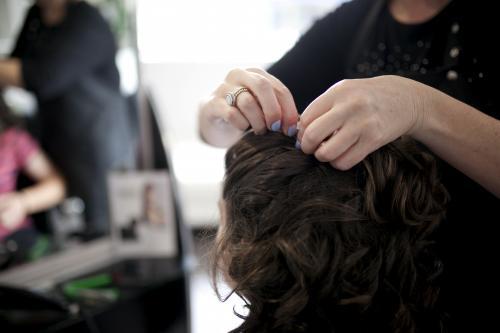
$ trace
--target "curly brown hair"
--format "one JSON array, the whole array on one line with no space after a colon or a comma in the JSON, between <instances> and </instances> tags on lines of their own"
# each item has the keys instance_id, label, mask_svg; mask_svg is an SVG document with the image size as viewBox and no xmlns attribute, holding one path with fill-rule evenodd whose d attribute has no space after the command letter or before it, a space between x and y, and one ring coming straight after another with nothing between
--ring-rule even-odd
<instances>
[{"instance_id":1,"label":"curly brown hair","mask_svg":"<svg viewBox=\"0 0 500 333\"><path fill-rule=\"evenodd\" d=\"M400 139L374 152L350 171L339 171L296 149L294 140L276 132L261 136L249 133L227 151L226 158L226 174L223 187L226 221L219 233L213 249L212 277L218 294L216 278L220 272L229 280L234 292L244 299L247 309L243 323L232 332L438 332L444 331L443 314L439 305L439 278L443 267L435 250L434 231L444 216L448 194L439 180L436 163L432 155L419 147L412 140Z\"/></svg>"}]
</instances>

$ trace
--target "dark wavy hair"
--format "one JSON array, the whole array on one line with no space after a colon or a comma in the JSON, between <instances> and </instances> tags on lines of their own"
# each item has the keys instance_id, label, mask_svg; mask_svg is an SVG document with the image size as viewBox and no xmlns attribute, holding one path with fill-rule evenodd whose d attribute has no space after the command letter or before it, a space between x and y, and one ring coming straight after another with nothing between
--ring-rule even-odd
<instances>
[{"instance_id":1,"label":"dark wavy hair","mask_svg":"<svg viewBox=\"0 0 500 333\"><path fill-rule=\"evenodd\" d=\"M18 127L22 125L21 119L15 116L5 102L4 98L3 97L3 92L0 88L0 134L4 132L6 130L12 127Z\"/></svg>"},{"instance_id":2,"label":"dark wavy hair","mask_svg":"<svg viewBox=\"0 0 500 333\"><path fill-rule=\"evenodd\" d=\"M227 151L226 158L226 172L223 188L226 222L219 232L213 248L212 276L218 296L224 300L217 288L217 278L221 272L233 289L246 303L247 313L238 315L245 320L234 332L444 332L444 315L439 305L439 280L443 267L435 248L434 231L444 216L448 194L439 180L436 163L431 154L421 149L410 139L400 139L374 152L349 171L340 171L294 148L295 139L276 133L259 136L249 133Z\"/></svg>"}]
</instances>

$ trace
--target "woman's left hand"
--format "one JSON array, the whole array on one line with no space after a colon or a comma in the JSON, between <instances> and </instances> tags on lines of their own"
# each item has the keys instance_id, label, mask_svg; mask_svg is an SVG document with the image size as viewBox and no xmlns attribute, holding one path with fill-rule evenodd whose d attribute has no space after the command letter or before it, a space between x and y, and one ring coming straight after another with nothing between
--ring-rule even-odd
<instances>
[{"instance_id":1,"label":"woman's left hand","mask_svg":"<svg viewBox=\"0 0 500 333\"><path fill-rule=\"evenodd\" d=\"M15 230L25 219L27 215L27 212L23 202L22 194L18 193L10 193L6 194L0 195L0 223L6 228L10 230Z\"/></svg>"},{"instance_id":2,"label":"woman's left hand","mask_svg":"<svg viewBox=\"0 0 500 333\"><path fill-rule=\"evenodd\" d=\"M334 85L312 102L303 113L300 120L298 138L302 150L308 154L314 154L317 159L324 162L328 162L337 169L346 170L357 164L373 151L403 135L414 135L422 126L422 122L425 117L426 91L426 86L420 83L403 77L389 75L365 79L344 80Z\"/></svg>"}]
</instances>

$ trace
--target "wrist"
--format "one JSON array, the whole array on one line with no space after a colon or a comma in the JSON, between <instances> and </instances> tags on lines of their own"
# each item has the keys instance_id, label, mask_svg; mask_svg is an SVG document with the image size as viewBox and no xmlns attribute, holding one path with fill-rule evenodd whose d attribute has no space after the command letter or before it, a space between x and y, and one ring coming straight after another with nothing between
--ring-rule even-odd
<instances>
[{"instance_id":1,"label":"wrist","mask_svg":"<svg viewBox=\"0 0 500 333\"><path fill-rule=\"evenodd\" d=\"M30 203L30 194L28 190L20 190L22 191L18 192L17 196L20 207L25 215L28 215L32 213L31 211L29 201Z\"/></svg>"},{"instance_id":2,"label":"wrist","mask_svg":"<svg viewBox=\"0 0 500 333\"><path fill-rule=\"evenodd\" d=\"M419 83L414 91L415 93L414 107L416 116L415 117L415 122L408 134L417 141L424 143L429 137L435 128L437 119L436 117L436 113L439 108L439 92L433 88L423 84Z\"/></svg>"}]
</instances>

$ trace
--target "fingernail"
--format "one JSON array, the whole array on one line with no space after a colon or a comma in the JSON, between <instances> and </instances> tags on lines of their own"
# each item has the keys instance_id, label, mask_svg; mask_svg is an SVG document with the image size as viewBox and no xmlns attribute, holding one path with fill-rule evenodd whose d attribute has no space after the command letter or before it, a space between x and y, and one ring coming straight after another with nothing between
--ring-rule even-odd
<instances>
[{"instance_id":1,"label":"fingernail","mask_svg":"<svg viewBox=\"0 0 500 333\"><path fill-rule=\"evenodd\" d=\"M297 133L297 126L295 125L293 125L289 127L287 133L289 137L292 137L296 135Z\"/></svg>"},{"instance_id":2,"label":"fingernail","mask_svg":"<svg viewBox=\"0 0 500 333\"><path fill-rule=\"evenodd\" d=\"M301 145L299 141L297 140L295 144L295 148L299 150L301 149Z\"/></svg>"},{"instance_id":3,"label":"fingernail","mask_svg":"<svg viewBox=\"0 0 500 333\"><path fill-rule=\"evenodd\" d=\"M280 131L281 127L281 120L278 120L271 125L271 130L275 132L276 132Z\"/></svg>"}]
</instances>

